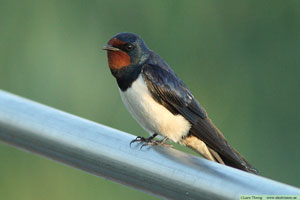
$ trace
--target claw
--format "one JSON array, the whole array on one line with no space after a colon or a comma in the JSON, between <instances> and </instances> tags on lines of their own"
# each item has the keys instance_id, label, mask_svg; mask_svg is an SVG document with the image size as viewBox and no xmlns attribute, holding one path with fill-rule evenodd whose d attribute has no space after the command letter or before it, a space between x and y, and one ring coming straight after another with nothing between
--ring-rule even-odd
<instances>
[{"instance_id":1,"label":"claw","mask_svg":"<svg viewBox=\"0 0 300 200\"><path fill-rule=\"evenodd\" d=\"M168 139L168 137L164 137L164 139L160 141L153 140L153 138L157 135L153 135L148 138L140 137L141 136L135 137L137 138L133 140L130 142L130 146L131 148L131 144L135 142L145 142L141 145L140 150L144 147L151 145L152 146L159 145L171 147L173 146L169 144L165 144L165 143Z\"/></svg>"},{"instance_id":2,"label":"claw","mask_svg":"<svg viewBox=\"0 0 300 200\"><path fill-rule=\"evenodd\" d=\"M137 136L135 139L130 142L130 148L132 144L132 143L139 142L143 142L147 141L147 138L141 137L142 136Z\"/></svg>"},{"instance_id":3,"label":"claw","mask_svg":"<svg viewBox=\"0 0 300 200\"><path fill-rule=\"evenodd\" d=\"M159 141L150 141L146 142L142 145L141 145L140 149L144 148L143 147L151 145L151 146L155 146L158 145L156 146L161 145L159 146L173 147L171 144L167 144L164 142L166 142L168 138L166 136L163 140Z\"/></svg>"},{"instance_id":4,"label":"claw","mask_svg":"<svg viewBox=\"0 0 300 200\"><path fill-rule=\"evenodd\" d=\"M130 146L131 148L131 144L137 142L144 142L148 143L152 142L152 140L158 135L156 133L151 136L147 138L139 136L138 136L133 140L130 142Z\"/></svg>"},{"instance_id":5,"label":"claw","mask_svg":"<svg viewBox=\"0 0 300 200\"><path fill-rule=\"evenodd\" d=\"M141 145L140 150L142 150L142 148L149 145L149 143L145 143Z\"/></svg>"}]
</instances>

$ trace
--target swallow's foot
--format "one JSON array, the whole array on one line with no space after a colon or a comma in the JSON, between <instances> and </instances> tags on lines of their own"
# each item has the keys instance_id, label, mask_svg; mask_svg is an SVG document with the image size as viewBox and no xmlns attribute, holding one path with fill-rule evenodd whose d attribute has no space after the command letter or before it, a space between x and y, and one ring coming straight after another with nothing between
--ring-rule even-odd
<instances>
[{"instance_id":1,"label":"swallow's foot","mask_svg":"<svg viewBox=\"0 0 300 200\"><path fill-rule=\"evenodd\" d=\"M135 139L130 142L130 147L132 143L139 142L143 142L148 143L152 142L152 141L157 135L158 134L153 134L153 135L147 138L139 136L135 137L137 138Z\"/></svg>"},{"instance_id":2,"label":"swallow's foot","mask_svg":"<svg viewBox=\"0 0 300 200\"><path fill-rule=\"evenodd\" d=\"M159 134L153 134L153 135L147 138L139 136L135 139L130 142L130 147L132 143L139 142L143 142L142 146L139 148L141 149L146 146L150 146L159 145L171 147L173 146L169 144L164 143L168 140L168 137L164 137L164 139L160 141L152 140Z\"/></svg>"},{"instance_id":3,"label":"swallow's foot","mask_svg":"<svg viewBox=\"0 0 300 200\"><path fill-rule=\"evenodd\" d=\"M153 140L145 142L145 143L141 145L140 149L144 148L143 147L151 145L152 146L159 145L161 146L172 147L172 145L164 143L168 140L168 137L164 137L164 139L160 141Z\"/></svg>"}]
</instances>

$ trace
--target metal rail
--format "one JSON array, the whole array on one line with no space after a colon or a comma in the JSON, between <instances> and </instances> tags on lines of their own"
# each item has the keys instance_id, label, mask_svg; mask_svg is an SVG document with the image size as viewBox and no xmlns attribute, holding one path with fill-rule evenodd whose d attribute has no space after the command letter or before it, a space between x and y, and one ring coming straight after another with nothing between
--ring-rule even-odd
<instances>
[{"instance_id":1,"label":"metal rail","mask_svg":"<svg viewBox=\"0 0 300 200\"><path fill-rule=\"evenodd\" d=\"M130 148L129 143L135 136L72 115L0 90L0 140L10 144L39 154L85 171L153 194L162 197L172 199L239 199L239 195L266 194L300 194L300 190L294 187L218 164L166 147L152 147L139 150L139 145L134 145Z\"/></svg>"}]
</instances>

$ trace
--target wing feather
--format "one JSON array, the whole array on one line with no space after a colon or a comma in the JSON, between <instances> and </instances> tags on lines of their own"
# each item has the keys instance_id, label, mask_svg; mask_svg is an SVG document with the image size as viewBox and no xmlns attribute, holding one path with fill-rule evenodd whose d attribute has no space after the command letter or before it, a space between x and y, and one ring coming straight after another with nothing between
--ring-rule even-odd
<instances>
[{"instance_id":1,"label":"wing feather","mask_svg":"<svg viewBox=\"0 0 300 200\"><path fill-rule=\"evenodd\" d=\"M175 115L180 114L192 124L192 127L189 134L196 136L212 149L218 153L219 153L223 160L227 162L226 164L230 163L230 165L256 174L256 170L233 148L229 144L222 134L213 124L207 116L206 112L193 96L185 85L169 67L167 70L159 66L150 64L145 64L142 69L143 78L146 83L149 90L155 100L164 106Z\"/></svg>"}]
</instances>

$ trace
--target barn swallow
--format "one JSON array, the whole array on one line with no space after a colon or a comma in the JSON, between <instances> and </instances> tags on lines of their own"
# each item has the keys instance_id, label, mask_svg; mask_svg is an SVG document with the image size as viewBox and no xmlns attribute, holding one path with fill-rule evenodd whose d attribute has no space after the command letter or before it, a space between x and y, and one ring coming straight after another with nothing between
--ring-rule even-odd
<instances>
[{"instance_id":1,"label":"barn swallow","mask_svg":"<svg viewBox=\"0 0 300 200\"><path fill-rule=\"evenodd\" d=\"M119 33L111 38L103 48L107 52L108 64L112 74L116 79L122 100L128 110L135 119L151 136L146 138L140 136L131 142L143 142L143 145L164 145L168 139L176 143L189 147L202 155L209 160L213 161L255 174L258 174L257 170L248 163L245 158L234 149L227 141L221 132L217 129L208 116L204 108L200 105L186 86L162 58L153 51L148 48L144 42L138 35L131 33ZM159 135L164 137L161 141L153 139Z\"/></svg>"}]
</instances>

